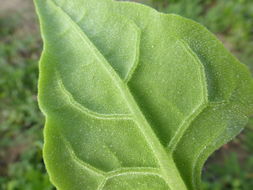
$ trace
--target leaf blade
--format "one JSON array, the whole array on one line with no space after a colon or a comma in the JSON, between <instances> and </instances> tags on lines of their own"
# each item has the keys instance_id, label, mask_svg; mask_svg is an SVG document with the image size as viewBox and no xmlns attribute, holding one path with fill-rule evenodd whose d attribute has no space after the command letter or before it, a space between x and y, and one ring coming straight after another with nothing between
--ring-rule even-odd
<instances>
[{"instance_id":1,"label":"leaf blade","mask_svg":"<svg viewBox=\"0 0 253 190\"><path fill-rule=\"evenodd\" d=\"M44 152L47 166L56 187L69 190L72 182L78 189L86 185L90 189L105 188L109 184L108 188L129 188L128 184L134 185L138 181L149 181L144 177L131 179L125 186L120 177L109 183L109 173L120 168L126 167L133 170L137 167L144 171L146 167L157 168L165 183L160 187L166 189L186 189L185 182L189 189L198 189L200 170L207 156L220 145L235 136L246 122L244 115L248 115L252 109L252 80L246 70L221 45L208 31L193 22L174 15L162 15L146 7L130 3L118 3L110 1L98 1L77 0L61 4L61 0L49 1L36 0L38 13L40 17L45 46L40 68L41 69L39 94L40 106L49 119L45 131L46 142ZM114 45L119 41L112 36L104 38L105 33L91 37L85 33L95 25L81 24L85 20L92 21L86 14L80 15L84 2L107 12L109 7L112 13L108 18L115 16L130 25L127 32L134 31L134 37L130 44L135 44L133 49L127 45L120 48L114 47L110 50L117 56L110 59L106 53L109 49L95 41L106 39L111 40ZM211 105L230 107L221 112L225 118L224 124L232 121L240 126L233 128L233 124L225 125L219 130L219 124L215 124L217 131L212 132L213 138L209 137L206 143L203 138L207 131L204 123L193 126ZM83 171L76 168L76 174L86 173L87 180L83 180L81 187L77 180L83 178L78 176L71 182L66 182L69 177L59 166L53 166L57 161L61 160L62 153L54 148L53 142L58 146L67 142L62 150L68 149L69 154L64 154L65 158L70 157L73 163L87 166ZM193 153L187 147L194 144L190 139L199 135L194 132L197 128L202 137L200 142L205 144ZM116 51L121 48L127 51L128 59L119 61L122 54ZM210 43L210 50L204 52L200 47ZM191 158L186 162L180 158L190 153ZM141 190L156 184L157 179L147 186L139 186ZM236 114L228 116L231 109L239 110ZM98 173L103 172L96 178L92 173ZM218 49L222 52L213 58ZM78 10L72 9L78 5L82 6ZM52 157L51 150L57 151ZM127 68L121 68L122 64L126 64ZM226 135L231 127L231 134ZM54 136L65 136L59 139ZM241 116L233 120L237 114ZM159 51L154 50L154 44ZM217 116L217 110L212 117ZM50 132L54 127L56 132ZM209 143L211 138L215 143ZM115 24L120 20L114 19ZM242 93L246 97L241 99ZM204 120L209 118L204 115ZM71 166L65 170L71 170ZM244 82L240 81L244 77Z\"/></svg>"}]
</instances>

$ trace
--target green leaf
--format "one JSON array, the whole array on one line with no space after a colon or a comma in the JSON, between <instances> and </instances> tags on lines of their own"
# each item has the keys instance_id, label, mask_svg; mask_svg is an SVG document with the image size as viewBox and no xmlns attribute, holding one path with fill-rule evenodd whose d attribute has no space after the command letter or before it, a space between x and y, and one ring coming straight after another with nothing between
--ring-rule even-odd
<instances>
[{"instance_id":1,"label":"green leaf","mask_svg":"<svg viewBox=\"0 0 253 190\"><path fill-rule=\"evenodd\" d=\"M40 106L46 116L44 159L52 182L59 190L104 190L123 189L152 190L198 190L200 186L201 169L208 156L215 150L238 134L247 122L247 116L253 113L253 81L246 67L230 54L216 38L202 26L192 21L173 14L161 14L150 8L139 4L106 0L34 0L40 20L44 49L40 63L39 96Z\"/></svg>"}]
</instances>

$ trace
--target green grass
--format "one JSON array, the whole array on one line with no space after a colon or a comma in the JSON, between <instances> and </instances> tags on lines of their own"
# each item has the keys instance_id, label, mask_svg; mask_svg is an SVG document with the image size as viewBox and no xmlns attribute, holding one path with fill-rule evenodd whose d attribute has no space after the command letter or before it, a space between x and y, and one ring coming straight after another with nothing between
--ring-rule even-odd
<instances>
[{"instance_id":1,"label":"green grass","mask_svg":"<svg viewBox=\"0 0 253 190\"><path fill-rule=\"evenodd\" d=\"M207 166L208 172L205 174L204 179L203 189L206 190L248 190L252 189L253 185L253 174L252 170L253 166L253 158L252 156L245 159L243 164L239 162L238 156L235 152L231 152L225 156L225 159L220 163L214 163L210 164Z\"/></svg>"},{"instance_id":2,"label":"green grass","mask_svg":"<svg viewBox=\"0 0 253 190\"><path fill-rule=\"evenodd\" d=\"M46 173L42 159L42 128L44 119L38 108L36 95L37 91L38 65L39 52L41 51L41 43L38 35L18 34L23 31L18 30L21 21L17 15L8 15L0 18L0 28L4 28L0 32L0 46L0 121L0 190L49 190L53 189Z\"/></svg>"},{"instance_id":3,"label":"green grass","mask_svg":"<svg viewBox=\"0 0 253 190\"><path fill-rule=\"evenodd\" d=\"M44 118L38 108L37 97L38 60L42 47L41 39L37 30L29 33L23 31L22 26L26 24L21 18L19 13L13 14L8 13L4 14L1 11L0 20L0 190L53 190L45 170L42 158L43 135L42 130L43 128ZM142 2L148 3L160 10L169 13L177 13L200 22L220 37L224 41L226 45L240 60L248 65L253 72L253 0L215 0L156 0L150 1L146 0ZM253 118L242 134L231 143L225 146L211 157L205 167L203 189L206 190L251 190L253 186ZM31 25L37 26L36 22Z\"/></svg>"},{"instance_id":4,"label":"green grass","mask_svg":"<svg viewBox=\"0 0 253 190\"><path fill-rule=\"evenodd\" d=\"M234 140L220 150L210 158L206 165L204 179L203 189L206 190L251 190L253 186L253 127L252 118L249 124L241 135L240 135Z\"/></svg>"}]
</instances>

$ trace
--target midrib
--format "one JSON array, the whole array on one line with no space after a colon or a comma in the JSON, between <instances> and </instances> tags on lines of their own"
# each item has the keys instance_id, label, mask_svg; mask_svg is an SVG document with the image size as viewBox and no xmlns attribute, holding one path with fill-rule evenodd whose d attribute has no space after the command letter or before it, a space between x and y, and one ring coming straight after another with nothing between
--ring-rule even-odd
<instances>
[{"instance_id":1,"label":"midrib","mask_svg":"<svg viewBox=\"0 0 253 190\"><path fill-rule=\"evenodd\" d=\"M168 154L161 143L143 114L136 102L129 89L125 84L124 87L122 87L124 95L124 99L125 99L128 105L129 109L130 109L137 124L139 128L146 140L157 160L164 178L169 186L171 190L187 190L187 189L183 180L178 170L172 157L172 154Z\"/></svg>"},{"instance_id":2,"label":"midrib","mask_svg":"<svg viewBox=\"0 0 253 190\"><path fill-rule=\"evenodd\" d=\"M87 46L93 52L95 56L101 64L101 65L112 79L115 84L120 91L122 96L127 104L130 110L133 115L134 119L138 126L140 130L154 154L158 162L163 176L169 186L170 190L187 190L186 186L178 170L172 157L172 154L168 154L162 145L144 116L126 84L124 83L116 72L107 61L103 55L99 51L81 29L80 26L75 23L68 14L63 11L61 7L60 7L54 3L52 3L58 10L62 12L62 13L70 23L73 28L79 36Z\"/></svg>"}]
</instances>

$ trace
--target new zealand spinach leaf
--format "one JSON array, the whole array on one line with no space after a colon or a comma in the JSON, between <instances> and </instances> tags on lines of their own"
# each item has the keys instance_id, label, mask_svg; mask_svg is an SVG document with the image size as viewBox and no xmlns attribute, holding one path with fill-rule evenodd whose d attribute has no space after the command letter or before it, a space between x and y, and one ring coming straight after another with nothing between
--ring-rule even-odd
<instances>
[{"instance_id":1,"label":"new zealand spinach leaf","mask_svg":"<svg viewBox=\"0 0 253 190\"><path fill-rule=\"evenodd\" d=\"M247 122L247 116L253 112L253 81L246 67L230 54L216 38L202 26L192 21L173 14L168 15L159 13L148 7L139 4L106 0L34 0L40 20L44 49L40 63L39 96L40 106L46 117L44 159L52 181L59 190L154 190L198 190L200 186L201 169L208 156L215 150L238 134Z\"/></svg>"}]
</instances>

